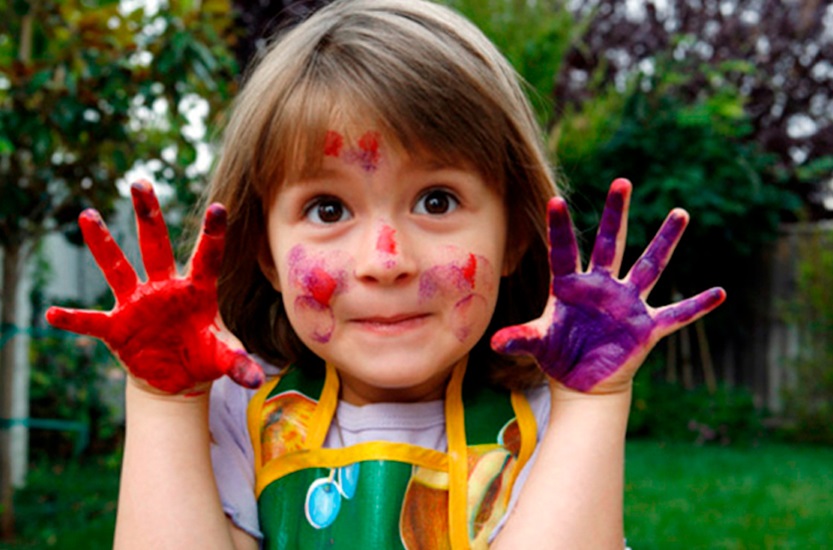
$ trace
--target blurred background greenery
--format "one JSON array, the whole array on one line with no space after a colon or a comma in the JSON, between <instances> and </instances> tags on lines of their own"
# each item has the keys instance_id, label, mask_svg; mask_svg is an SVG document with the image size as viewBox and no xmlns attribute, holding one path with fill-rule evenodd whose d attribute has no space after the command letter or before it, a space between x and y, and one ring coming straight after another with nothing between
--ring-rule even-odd
<instances>
[{"instance_id":1,"label":"blurred background greenery","mask_svg":"<svg viewBox=\"0 0 833 550\"><path fill-rule=\"evenodd\" d=\"M620 175L635 182L625 264L632 262L672 207L683 206L693 219L676 257L651 296L660 305L717 284L726 287L730 299L719 311L660 345L637 376L627 455L626 529L633 548L822 548L833 541L828 518L833 490L833 366L833 251L830 228L833 169L833 8L830 1L730 0L667 0L663 2L599 0L449 0L494 40L525 80L584 247L591 243L609 182ZM3 548L107 548L111 546L123 425L121 370L101 343L49 330L42 322L43 310L51 304L109 308L112 299L106 290L83 299L54 289L68 271L43 243L56 235L77 246L81 240L74 220L89 205L116 219L127 178L145 174L160 186L175 239L185 232L210 167L216 131L248 65L276 29L302 19L325 1L183 0L0 0L0 242L3 262L0 364L0 505ZM27 476L14 486L14 435L28 426Z\"/></svg>"}]
</instances>

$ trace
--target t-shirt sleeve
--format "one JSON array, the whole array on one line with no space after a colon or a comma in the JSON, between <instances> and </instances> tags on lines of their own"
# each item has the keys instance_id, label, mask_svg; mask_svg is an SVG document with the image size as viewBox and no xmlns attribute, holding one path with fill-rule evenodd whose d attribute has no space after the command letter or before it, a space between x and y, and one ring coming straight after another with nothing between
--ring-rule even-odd
<instances>
[{"instance_id":1,"label":"t-shirt sleeve","mask_svg":"<svg viewBox=\"0 0 833 550\"><path fill-rule=\"evenodd\" d=\"M224 376L213 384L210 397L209 424L212 438L211 456L214 473L223 509L236 526L259 540L263 538L260 530L255 492L254 467L254 455L248 431L246 414L248 403L253 392L238 385L228 378Z\"/></svg>"}]
</instances>

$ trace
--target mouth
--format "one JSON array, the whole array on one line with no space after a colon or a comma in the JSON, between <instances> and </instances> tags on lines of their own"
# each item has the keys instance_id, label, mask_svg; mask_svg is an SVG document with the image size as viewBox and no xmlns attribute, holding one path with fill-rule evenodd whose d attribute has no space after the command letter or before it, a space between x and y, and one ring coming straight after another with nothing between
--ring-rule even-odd
<instances>
[{"instance_id":1,"label":"mouth","mask_svg":"<svg viewBox=\"0 0 833 550\"><path fill-rule=\"evenodd\" d=\"M424 313L409 313L391 316L373 316L353 319L351 323L360 328L368 331L383 334L395 334L417 328L423 325L430 315Z\"/></svg>"}]
</instances>

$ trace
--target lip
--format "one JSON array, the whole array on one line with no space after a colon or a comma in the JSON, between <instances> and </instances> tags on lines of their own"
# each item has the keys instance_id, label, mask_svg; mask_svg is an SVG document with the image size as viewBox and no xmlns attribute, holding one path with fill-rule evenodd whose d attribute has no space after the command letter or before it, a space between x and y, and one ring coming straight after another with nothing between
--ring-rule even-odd
<instances>
[{"instance_id":1,"label":"lip","mask_svg":"<svg viewBox=\"0 0 833 550\"><path fill-rule=\"evenodd\" d=\"M420 327L425 324L429 316L427 313L407 313L390 316L374 316L358 318L351 320L351 324L363 330L374 333L389 335L403 333Z\"/></svg>"}]
</instances>

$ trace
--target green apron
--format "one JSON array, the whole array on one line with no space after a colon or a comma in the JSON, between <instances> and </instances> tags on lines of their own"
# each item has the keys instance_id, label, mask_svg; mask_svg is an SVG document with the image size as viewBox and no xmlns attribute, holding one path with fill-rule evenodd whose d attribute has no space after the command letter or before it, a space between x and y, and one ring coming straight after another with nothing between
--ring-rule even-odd
<instances>
[{"instance_id":1,"label":"green apron","mask_svg":"<svg viewBox=\"0 0 833 550\"><path fill-rule=\"evenodd\" d=\"M465 361L456 366L446 390L445 406L448 453L408 444L374 441L336 449L321 448L337 408L339 381L335 369L328 365L324 377L311 376L294 367L261 388L249 404L248 420L255 456L256 488L261 529L266 549L366 548L371 549L443 549L486 548L489 536L505 513L516 477L531 456L536 443L536 422L523 393L464 385Z\"/></svg>"}]
</instances>

